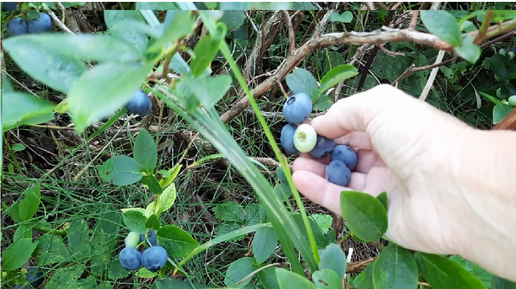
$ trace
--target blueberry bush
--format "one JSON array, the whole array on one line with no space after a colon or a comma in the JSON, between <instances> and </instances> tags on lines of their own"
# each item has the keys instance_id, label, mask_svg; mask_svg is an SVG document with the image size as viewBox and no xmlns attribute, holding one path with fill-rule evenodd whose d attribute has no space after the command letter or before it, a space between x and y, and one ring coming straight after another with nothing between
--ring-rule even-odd
<instances>
[{"instance_id":1,"label":"blueberry bush","mask_svg":"<svg viewBox=\"0 0 516 289\"><path fill-rule=\"evenodd\" d=\"M340 199L342 218L305 201L292 182L291 162L301 151L328 160L327 177L331 183L347 186L360 156L352 148L316 134L309 119L324 112L339 99L382 83L390 83L482 129L506 123L516 104L516 36L516 16L509 3L469 3L430 5L426 3L372 3L374 10L362 3L183 2L85 3L2 2L2 111L2 287L11 288L386 288L514 288L516 284L496 276L460 256L442 256L410 251L386 239L388 202L386 191L376 197L357 191L342 191ZM433 68L438 77L429 76Z\"/></svg>"}]
</instances>

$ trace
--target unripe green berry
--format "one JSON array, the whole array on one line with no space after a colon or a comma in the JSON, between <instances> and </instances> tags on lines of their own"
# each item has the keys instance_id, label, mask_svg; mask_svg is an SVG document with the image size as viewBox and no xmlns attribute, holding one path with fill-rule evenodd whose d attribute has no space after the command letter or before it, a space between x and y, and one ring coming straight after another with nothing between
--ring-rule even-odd
<instances>
[{"instance_id":1,"label":"unripe green berry","mask_svg":"<svg viewBox=\"0 0 516 289\"><path fill-rule=\"evenodd\" d=\"M500 49L498 53L503 56L507 55L506 54L506 50L504 49Z\"/></svg>"},{"instance_id":2,"label":"unripe green berry","mask_svg":"<svg viewBox=\"0 0 516 289\"><path fill-rule=\"evenodd\" d=\"M131 247L136 248L140 240L140 234L139 234L135 232L131 232L126 236L125 241L125 246L127 247Z\"/></svg>"},{"instance_id":3,"label":"unripe green berry","mask_svg":"<svg viewBox=\"0 0 516 289\"><path fill-rule=\"evenodd\" d=\"M502 98L503 97L502 93L502 89L500 88L498 88L496 92L496 96L499 98Z\"/></svg>"},{"instance_id":4,"label":"unripe green berry","mask_svg":"<svg viewBox=\"0 0 516 289\"><path fill-rule=\"evenodd\" d=\"M294 145L298 151L306 153L309 152L316 146L317 142L317 134L315 130L311 125L307 124L300 124L296 130L294 136Z\"/></svg>"},{"instance_id":5,"label":"unripe green berry","mask_svg":"<svg viewBox=\"0 0 516 289\"><path fill-rule=\"evenodd\" d=\"M509 54L508 55L511 61L512 60L514 59L516 54L514 53L516 52L511 51L507 53Z\"/></svg>"},{"instance_id":6,"label":"unripe green berry","mask_svg":"<svg viewBox=\"0 0 516 289\"><path fill-rule=\"evenodd\" d=\"M513 107L516 107L516 95L511 95L513 96L510 96L508 100L508 104Z\"/></svg>"}]
</instances>

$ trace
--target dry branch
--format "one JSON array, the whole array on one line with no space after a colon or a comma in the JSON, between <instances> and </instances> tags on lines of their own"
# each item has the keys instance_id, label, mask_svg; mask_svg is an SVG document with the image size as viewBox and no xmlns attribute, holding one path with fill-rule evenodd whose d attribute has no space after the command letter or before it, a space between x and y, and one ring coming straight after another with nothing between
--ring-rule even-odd
<instances>
[{"instance_id":1,"label":"dry branch","mask_svg":"<svg viewBox=\"0 0 516 289\"><path fill-rule=\"evenodd\" d=\"M281 12L283 12L285 20L288 29L289 45L290 43L289 50L289 55L291 55L295 48L295 40L294 29L292 24L291 17L288 12L289 11L284 10Z\"/></svg>"}]
</instances>

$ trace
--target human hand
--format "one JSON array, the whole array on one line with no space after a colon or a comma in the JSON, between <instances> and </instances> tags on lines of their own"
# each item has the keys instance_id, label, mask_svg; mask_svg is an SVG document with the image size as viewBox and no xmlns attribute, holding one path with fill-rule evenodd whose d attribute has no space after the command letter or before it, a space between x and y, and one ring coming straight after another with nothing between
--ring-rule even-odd
<instances>
[{"instance_id":1,"label":"human hand","mask_svg":"<svg viewBox=\"0 0 516 289\"><path fill-rule=\"evenodd\" d=\"M326 180L326 169L330 156L318 160L313 158L308 154L302 154L294 163L293 180L299 191L313 201L340 215L340 192L344 190L355 190L365 192L375 196L386 190L389 200L388 214L389 224L386 236L394 242L409 249L430 253L459 254L471 228L467 226L477 217L473 209L466 205L463 189L455 173L462 162L459 157L470 139L470 132L474 130L464 123L422 101L416 99L389 85L380 85L370 90L341 100L332 106L326 114L313 120L311 124L319 134L336 140L336 144L347 144L357 152L358 163L347 188L333 184Z\"/></svg>"}]
</instances>

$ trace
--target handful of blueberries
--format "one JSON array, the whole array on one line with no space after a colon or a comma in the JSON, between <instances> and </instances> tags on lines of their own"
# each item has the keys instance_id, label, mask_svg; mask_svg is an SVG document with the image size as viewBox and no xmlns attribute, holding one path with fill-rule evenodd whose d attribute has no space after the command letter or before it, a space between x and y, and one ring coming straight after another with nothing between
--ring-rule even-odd
<instances>
[{"instance_id":1,"label":"handful of blueberries","mask_svg":"<svg viewBox=\"0 0 516 289\"><path fill-rule=\"evenodd\" d=\"M348 145L336 145L334 140L318 135L315 130L311 125L302 123L309 117L312 111L312 100L306 93L298 93L289 97L285 103L283 109L284 116L288 123L282 128L281 133L280 142L287 153L292 154L296 154L300 152L308 153L315 158L322 158L331 155L331 160L327 168L327 178L332 183L343 186L347 186L351 179L351 172L355 169L357 162L357 155Z\"/></svg>"},{"instance_id":2,"label":"handful of blueberries","mask_svg":"<svg viewBox=\"0 0 516 289\"><path fill-rule=\"evenodd\" d=\"M168 252L161 246L157 245L156 238L156 234L154 230L150 230L147 239L146 245L150 245L142 253L137 249L138 243L146 240L145 234L139 234L135 232L130 232L125 239L125 247L119 254L119 261L124 268L130 271L139 269L142 265L151 272L157 272L165 266L168 258Z\"/></svg>"},{"instance_id":3,"label":"handful of blueberries","mask_svg":"<svg viewBox=\"0 0 516 289\"><path fill-rule=\"evenodd\" d=\"M40 19L33 19L28 21L21 17L14 18L7 23L6 29L9 34L13 36L28 34L35 34L40 33L51 32L53 27L52 21L50 17L47 13L40 12ZM15 11L17 7L18 2L5 2L2 6L2 10L4 11L17 13L19 11Z\"/></svg>"}]
</instances>

